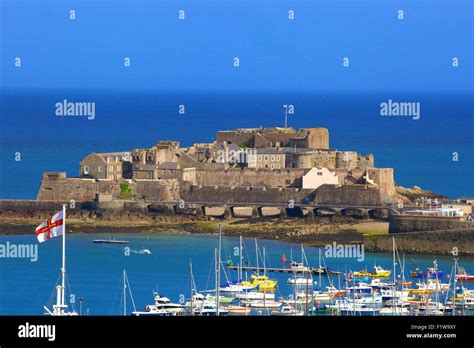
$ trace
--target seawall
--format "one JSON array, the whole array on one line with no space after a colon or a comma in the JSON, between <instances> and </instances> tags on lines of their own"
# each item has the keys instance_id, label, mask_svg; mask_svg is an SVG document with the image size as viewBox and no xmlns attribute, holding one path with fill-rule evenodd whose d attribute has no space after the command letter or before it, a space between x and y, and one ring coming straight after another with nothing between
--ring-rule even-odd
<instances>
[{"instance_id":1,"label":"seawall","mask_svg":"<svg viewBox=\"0 0 474 348\"><path fill-rule=\"evenodd\" d=\"M466 229L457 229L433 231L418 232L398 233L393 235L382 235L364 236L364 244L367 251L384 252L392 252L392 236L395 238L396 244L399 252L413 253L442 254L450 254L453 247L457 247L460 254L474 256L474 228L468 228Z\"/></svg>"}]
</instances>

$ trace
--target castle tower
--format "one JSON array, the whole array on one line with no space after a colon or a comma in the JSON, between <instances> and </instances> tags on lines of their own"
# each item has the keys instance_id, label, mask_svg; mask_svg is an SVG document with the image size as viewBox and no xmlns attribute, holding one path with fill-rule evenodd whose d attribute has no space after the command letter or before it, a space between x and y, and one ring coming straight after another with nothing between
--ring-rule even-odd
<instances>
[{"instance_id":1,"label":"castle tower","mask_svg":"<svg viewBox=\"0 0 474 348\"><path fill-rule=\"evenodd\" d=\"M309 148L320 149L329 149L329 132L327 128L305 128L300 130L303 131L307 134L307 147Z\"/></svg>"}]
</instances>

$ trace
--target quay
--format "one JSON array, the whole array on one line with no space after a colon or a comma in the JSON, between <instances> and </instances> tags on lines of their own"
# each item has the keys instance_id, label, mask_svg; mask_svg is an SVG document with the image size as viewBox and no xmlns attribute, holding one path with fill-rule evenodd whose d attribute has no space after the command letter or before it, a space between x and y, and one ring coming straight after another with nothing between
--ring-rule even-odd
<instances>
[{"instance_id":1,"label":"quay","mask_svg":"<svg viewBox=\"0 0 474 348\"><path fill-rule=\"evenodd\" d=\"M281 273L294 273L301 274L305 273L320 274L338 275L342 272L336 271L330 271L324 268L310 268L309 270L305 270L300 268L285 268L265 267L245 266L241 266L242 271L252 271L261 273L266 272L274 273L272 272ZM231 270L237 270L241 267L237 265L228 265L227 268Z\"/></svg>"}]
</instances>

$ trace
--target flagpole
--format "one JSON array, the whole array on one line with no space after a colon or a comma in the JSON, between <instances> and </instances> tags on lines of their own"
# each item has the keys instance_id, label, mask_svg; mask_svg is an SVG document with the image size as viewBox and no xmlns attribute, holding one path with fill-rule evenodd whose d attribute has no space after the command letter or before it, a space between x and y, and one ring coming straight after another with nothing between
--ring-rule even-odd
<instances>
[{"instance_id":1,"label":"flagpole","mask_svg":"<svg viewBox=\"0 0 474 348\"><path fill-rule=\"evenodd\" d=\"M62 275L62 289L61 302L61 306L65 306L65 283L66 263L66 257L65 253L66 241L66 204L63 204L63 218L62 249L62 267L61 271Z\"/></svg>"}]
</instances>

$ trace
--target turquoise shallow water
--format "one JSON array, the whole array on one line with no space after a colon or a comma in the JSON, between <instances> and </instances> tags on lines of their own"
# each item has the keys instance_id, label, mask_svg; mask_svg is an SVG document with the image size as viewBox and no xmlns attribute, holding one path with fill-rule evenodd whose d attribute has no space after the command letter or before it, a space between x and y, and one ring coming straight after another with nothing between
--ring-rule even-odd
<instances>
[{"instance_id":1,"label":"turquoise shallow water","mask_svg":"<svg viewBox=\"0 0 474 348\"><path fill-rule=\"evenodd\" d=\"M91 243L93 239L109 238L111 234L72 234L67 237L67 264L68 276L72 292L77 297L84 297L83 312L92 315L117 315L121 313L122 279L123 268L127 272L137 309L143 309L145 305L152 303L152 291L156 289L173 301L178 301L181 294L189 296L189 262L192 261L195 280L199 290L212 289L214 285L213 262L213 252L217 244L216 236L129 234L117 235L117 239L129 240L128 246L133 251L129 256L125 256L124 245L98 244ZM61 252L61 238L55 238L38 246L38 262L32 262L28 259L0 258L0 315L41 315L60 274ZM392 269L392 255L388 253L366 253L364 263L352 258L326 258L326 264L330 269L345 272L367 268L371 270L374 264L379 264L388 269ZM291 253L294 259L300 261L301 253L299 245L272 241L259 241L260 252L265 246L267 266L272 267L282 266L281 258L284 253L289 262ZM433 255L406 255L406 275L414 267L413 258L418 266L423 269L433 264ZM232 259L235 264L239 257L233 256L234 248L238 246L238 238L223 237L222 260ZM276 273L271 275L278 281L277 297L290 295L293 291L287 284L288 275ZM33 234L20 236L0 236L0 243L37 244ZM253 239L244 239L244 257L251 264L255 264L255 245ZM318 264L318 248L305 248L305 252L310 263L315 268ZM438 257L439 267L447 273L451 272L452 258L447 256ZM461 258L460 263L469 273L474 273L474 258ZM153 254L145 255L133 253L143 247L148 248ZM236 271L226 271L228 278L236 280ZM323 286L328 285L327 279L323 278ZM474 287L472 283L467 287Z\"/></svg>"}]
</instances>

